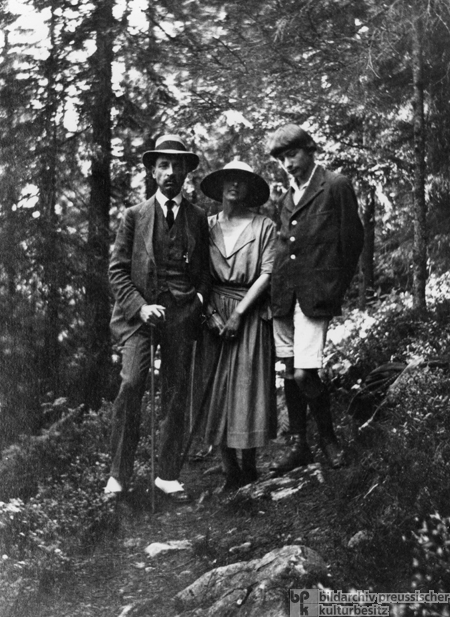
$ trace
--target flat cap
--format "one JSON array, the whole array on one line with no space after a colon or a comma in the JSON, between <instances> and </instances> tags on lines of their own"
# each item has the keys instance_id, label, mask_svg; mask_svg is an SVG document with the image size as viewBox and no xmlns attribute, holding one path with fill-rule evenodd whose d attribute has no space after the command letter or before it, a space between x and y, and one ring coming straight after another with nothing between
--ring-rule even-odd
<instances>
[{"instance_id":1,"label":"flat cap","mask_svg":"<svg viewBox=\"0 0 450 617\"><path fill-rule=\"evenodd\" d=\"M276 157L285 150L293 148L299 148L311 151L315 151L317 146L311 135L299 126L293 123L289 123L277 129L277 130L270 135L267 144L267 150L270 155Z\"/></svg>"}]
</instances>

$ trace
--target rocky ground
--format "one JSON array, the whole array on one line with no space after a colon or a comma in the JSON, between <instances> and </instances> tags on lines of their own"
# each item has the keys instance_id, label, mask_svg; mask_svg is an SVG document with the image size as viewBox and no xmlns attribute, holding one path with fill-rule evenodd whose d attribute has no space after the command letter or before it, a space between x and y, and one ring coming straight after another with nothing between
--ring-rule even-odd
<instances>
[{"instance_id":1,"label":"rocky ground","mask_svg":"<svg viewBox=\"0 0 450 617\"><path fill-rule=\"evenodd\" d=\"M167 617L179 614L173 600L176 594L207 572L219 566L260 558L270 551L292 544L305 545L319 554L327 565L328 575L325 584L333 589L345 589L355 584L350 566L351 550L337 523L334 503L334 491L344 470L332 470L327 467L320 453L316 453L316 463L304 479L294 479L281 495L271 494L271 488L264 484L269 476L269 462L282 453L281 442L274 442L259 454L258 466L260 474L255 497L246 492L225 496L217 492L223 481L219 468L219 457L214 453L197 462L190 461L183 470L182 480L195 498L192 504L176 508L163 499L157 499L155 513L151 511L150 495L138 492L115 506L116 529L74 560L74 565L63 580L51 581L27 605L20 608L20 617ZM151 556L146 550L152 543L184 542L179 548Z\"/></svg>"}]
</instances>

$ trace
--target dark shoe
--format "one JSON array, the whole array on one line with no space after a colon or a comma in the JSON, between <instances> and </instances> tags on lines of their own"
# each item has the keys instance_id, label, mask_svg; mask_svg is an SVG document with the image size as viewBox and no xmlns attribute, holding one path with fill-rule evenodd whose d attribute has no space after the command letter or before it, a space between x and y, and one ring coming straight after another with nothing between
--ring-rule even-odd
<instances>
[{"instance_id":1,"label":"dark shoe","mask_svg":"<svg viewBox=\"0 0 450 617\"><path fill-rule=\"evenodd\" d=\"M236 449L227 447L226 445L221 445L220 449L221 453L222 463L224 472L227 478L240 478L241 474L241 469L238 462L237 457Z\"/></svg>"},{"instance_id":2,"label":"dark shoe","mask_svg":"<svg viewBox=\"0 0 450 617\"><path fill-rule=\"evenodd\" d=\"M231 477L226 477L225 483L223 485L220 490L220 493L226 493L236 491L243 486L242 478L233 476L233 477L229 476Z\"/></svg>"},{"instance_id":3,"label":"dark shoe","mask_svg":"<svg viewBox=\"0 0 450 617\"><path fill-rule=\"evenodd\" d=\"M242 449L242 474L241 478L243 487L244 486L251 483L257 481L258 475L256 465L256 448L251 448L247 449Z\"/></svg>"},{"instance_id":4,"label":"dark shoe","mask_svg":"<svg viewBox=\"0 0 450 617\"><path fill-rule=\"evenodd\" d=\"M321 441L320 446L330 466L335 469L341 467L343 464L343 456L344 454L342 448L338 445L337 441L333 441L327 442Z\"/></svg>"},{"instance_id":5,"label":"dark shoe","mask_svg":"<svg viewBox=\"0 0 450 617\"><path fill-rule=\"evenodd\" d=\"M242 477L242 486L245 486L256 481L258 478L258 474L256 470L254 471L250 472L243 472Z\"/></svg>"},{"instance_id":6,"label":"dark shoe","mask_svg":"<svg viewBox=\"0 0 450 617\"><path fill-rule=\"evenodd\" d=\"M306 466L312 463L314 459L310 449L307 443L303 441L301 441L297 438L294 442L294 444L283 457L279 462L271 465L270 469L278 473L286 473L294 469L302 466Z\"/></svg>"}]
</instances>

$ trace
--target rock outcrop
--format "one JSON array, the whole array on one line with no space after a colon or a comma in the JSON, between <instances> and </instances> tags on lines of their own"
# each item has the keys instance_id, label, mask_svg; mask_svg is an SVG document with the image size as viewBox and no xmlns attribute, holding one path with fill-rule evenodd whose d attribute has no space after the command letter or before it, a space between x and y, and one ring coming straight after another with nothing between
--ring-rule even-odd
<instances>
[{"instance_id":1,"label":"rock outcrop","mask_svg":"<svg viewBox=\"0 0 450 617\"><path fill-rule=\"evenodd\" d=\"M174 600L179 617L289 617L289 602L288 589L293 588L310 588L320 582L326 583L328 575L326 564L319 554L303 545L290 545L269 552L264 557L216 568L206 573L186 588L177 594Z\"/></svg>"}]
</instances>

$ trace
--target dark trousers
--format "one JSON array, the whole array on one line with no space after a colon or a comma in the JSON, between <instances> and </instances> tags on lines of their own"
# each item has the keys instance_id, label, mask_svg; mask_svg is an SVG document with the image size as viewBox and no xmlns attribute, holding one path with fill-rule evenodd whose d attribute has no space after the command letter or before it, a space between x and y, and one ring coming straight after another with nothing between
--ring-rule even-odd
<instances>
[{"instance_id":1,"label":"dark trousers","mask_svg":"<svg viewBox=\"0 0 450 617\"><path fill-rule=\"evenodd\" d=\"M161 397L162 419L160 429L160 443L158 463L158 475L163 480L175 480L179 478L185 423L185 415L188 404L190 369L194 334L199 322L201 311L201 304L197 296L189 303L178 306L168 293L157 301L166 306L166 322L152 329L155 346L160 345L161 361L160 373L161 379ZM132 474L134 459L139 439L141 405L151 361L150 340L150 326L144 326L124 342L122 353L121 387L113 407L113 420L111 442L112 458L111 475L126 485Z\"/></svg>"}]
</instances>

